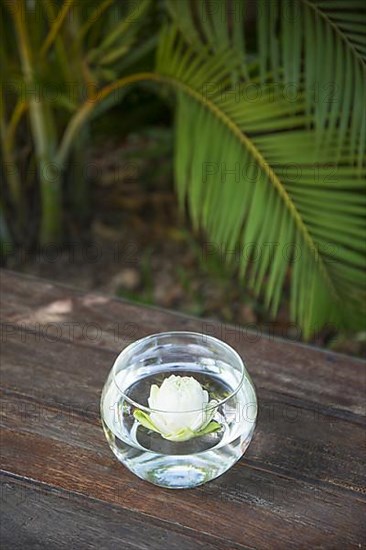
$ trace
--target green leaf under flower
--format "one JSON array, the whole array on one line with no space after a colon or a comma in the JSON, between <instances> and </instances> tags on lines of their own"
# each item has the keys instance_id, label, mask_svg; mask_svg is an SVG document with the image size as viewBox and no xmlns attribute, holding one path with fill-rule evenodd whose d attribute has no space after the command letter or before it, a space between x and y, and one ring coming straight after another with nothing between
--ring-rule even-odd
<instances>
[{"instance_id":1,"label":"green leaf under flower","mask_svg":"<svg viewBox=\"0 0 366 550\"><path fill-rule=\"evenodd\" d=\"M218 431L221 427L221 424L215 421L211 421L210 423L200 430L196 432L195 433L196 436L205 435Z\"/></svg>"},{"instance_id":2,"label":"green leaf under flower","mask_svg":"<svg viewBox=\"0 0 366 550\"><path fill-rule=\"evenodd\" d=\"M186 441L195 437L205 435L216 432L221 428L221 424L215 421L210 421L207 425L196 431L194 431L188 428L184 428L174 433L168 434L164 434L160 431L157 428L151 420L149 415L141 410L135 409L133 414L135 419L143 426L148 429L158 433L165 439L176 442Z\"/></svg>"},{"instance_id":3,"label":"green leaf under flower","mask_svg":"<svg viewBox=\"0 0 366 550\"><path fill-rule=\"evenodd\" d=\"M149 429L159 433L159 431L155 426L151 420L148 414L140 410L136 409L135 409L133 413L134 418L143 426Z\"/></svg>"}]
</instances>

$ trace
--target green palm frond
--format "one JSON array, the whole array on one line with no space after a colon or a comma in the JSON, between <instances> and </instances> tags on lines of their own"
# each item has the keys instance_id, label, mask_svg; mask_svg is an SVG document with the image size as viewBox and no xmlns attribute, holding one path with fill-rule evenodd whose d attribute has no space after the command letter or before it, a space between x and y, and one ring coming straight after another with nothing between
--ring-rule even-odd
<instances>
[{"instance_id":1,"label":"green palm frond","mask_svg":"<svg viewBox=\"0 0 366 550\"><path fill-rule=\"evenodd\" d=\"M316 126L318 143L331 140L336 132L338 140L337 158L346 142L351 149L354 159L361 166L365 155L366 143L366 8L364 0L349 0L345 2L333 0L257 0L256 24L249 17L254 18L246 0L224 0L220 2L205 0L166 0L172 18L193 47L198 43L207 44L216 52L218 48L231 47L234 56L241 59L239 75L249 76L254 59L258 61L262 85L266 84L269 72L273 81L290 90L304 89L307 113L312 115L309 124ZM253 26L257 28L257 48L253 48Z\"/></svg>"},{"instance_id":2,"label":"green palm frond","mask_svg":"<svg viewBox=\"0 0 366 550\"><path fill-rule=\"evenodd\" d=\"M230 2L225 0L218 2L214 0L196 0L192 2L188 0L166 0L167 9L176 25L181 31L188 43L194 48L199 44L205 44L214 52L230 48L231 56L235 58L237 62L236 70L238 75L248 78L249 71L248 62L254 57L246 55L246 41L244 33L245 8L246 8L244 0L237 0Z\"/></svg>"},{"instance_id":3,"label":"green palm frond","mask_svg":"<svg viewBox=\"0 0 366 550\"><path fill-rule=\"evenodd\" d=\"M205 229L213 242L229 258L236 247L240 273L257 294L263 294L267 305L275 315L278 309L285 279L291 272L291 316L303 329L306 338L326 322L348 325L350 319L361 318L360 296L365 297L363 270L365 266L365 235L363 183L349 165L354 156L349 135L336 167L334 160L338 146L336 138L324 149L317 149L314 130L307 129L308 118L303 90L295 103L287 101L275 85L268 85L262 96L255 101L230 93L230 51L210 56L205 49L200 53L184 45L174 29L169 29L162 35L157 60L157 71L178 90L176 130L176 181L181 205L187 203L194 225ZM207 82L221 83L215 88L206 89Z\"/></svg>"},{"instance_id":4,"label":"green palm frond","mask_svg":"<svg viewBox=\"0 0 366 550\"><path fill-rule=\"evenodd\" d=\"M97 61L103 65L109 65L124 57L126 54L136 42L136 35L143 25L145 21L145 17L151 5L151 0L142 0L137 6L135 2L122 4L125 8L126 13L121 14L121 18L111 29L106 35L99 45L89 53L88 58L94 62Z\"/></svg>"},{"instance_id":5,"label":"green palm frond","mask_svg":"<svg viewBox=\"0 0 366 550\"><path fill-rule=\"evenodd\" d=\"M336 129L340 147L347 143L361 165L365 154L366 132L366 9L364 1L350 0L343 2L336 0L263 0L258 3L258 44L263 78L268 68L272 70L277 80L281 80L286 84L299 86L303 74L307 101L307 108L314 113L315 123L322 137L330 139Z\"/></svg>"}]
</instances>

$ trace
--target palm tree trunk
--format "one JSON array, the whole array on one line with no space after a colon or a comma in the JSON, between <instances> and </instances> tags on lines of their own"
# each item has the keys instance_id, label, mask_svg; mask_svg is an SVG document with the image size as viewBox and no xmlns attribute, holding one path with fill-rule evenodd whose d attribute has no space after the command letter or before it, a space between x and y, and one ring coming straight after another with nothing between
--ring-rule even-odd
<instances>
[{"instance_id":1,"label":"palm tree trunk","mask_svg":"<svg viewBox=\"0 0 366 550\"><path fill-rule=\"evenodd\" d=\"M34 75L34 69L32 63L32 54L26 27L24 20L25 7L23 3L23 10L11 10L16 29L24 78L32 93L29 104L30 123L35 146L41 197L41 216L40 239L41 245L60 242L62 234L61 216L62 196L60 170L55 166L55 155L56 147L53 130L54 126L52 114L40 97L37 97L37 90Z\"/></svg>"}]
</instances>

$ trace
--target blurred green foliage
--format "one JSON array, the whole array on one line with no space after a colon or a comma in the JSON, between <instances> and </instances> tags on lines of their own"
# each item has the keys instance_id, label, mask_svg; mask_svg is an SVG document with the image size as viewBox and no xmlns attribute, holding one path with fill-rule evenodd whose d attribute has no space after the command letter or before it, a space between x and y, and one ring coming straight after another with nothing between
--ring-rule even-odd
<instances>
[{"instance_id":1,"label":"blurred green foliage","mask_svg":"<svg viewBox=\"0 0 366 550\"><path fill-rule=\"evenodd\" d=\"M10 235L15 244L35 240L43 244L62 240L64 215L84 218L88 203L88 180L82 170L85 166L90 123L125 98L126 90L137 83L158 94L175 113L175 181L182 210L188 209L194 228L206 231L223 260L231 263L235 248L240 266L239 275L256 295L261 295L273 315L279 310L284 284L290 280L290 317L302 327L306 338L326 323L354 328L365 325L365 201L366 71L365 6L360 0L260 0L255 4L241 0L90 1L2 0L1 64L2 69L1 135L4 181L1 197L1 230L5 239ZM66 191L69 196L72 213L64 211ZM69 179L70 163L80 168ZM268 243L273 243L271 255L263 253Z\"/></svg>"}]
</instances>

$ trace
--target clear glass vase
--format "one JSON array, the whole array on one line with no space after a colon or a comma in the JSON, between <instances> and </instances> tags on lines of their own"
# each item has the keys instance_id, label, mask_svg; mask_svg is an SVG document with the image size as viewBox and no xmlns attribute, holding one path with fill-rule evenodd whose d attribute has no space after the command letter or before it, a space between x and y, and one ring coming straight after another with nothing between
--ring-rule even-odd
<instances>
[{"instance_id":1,"label":"clear glass vase","mask_svg":"<svg viewBox=\"0 0 366 550\"><path fill-rule=\"evenodd\" d=\"M245 452L252 438L257 414L257 401L254 387L241 358L230 346L215 338L203 334L188 332L171 332L151 335L135 342L123 350L116 360L103 389L101 400L101 416L105 435L112 450L120 462L139 477L160 486L170 488L191 488L212 480L227 471Z\"/></svg>"}]
</instances>

